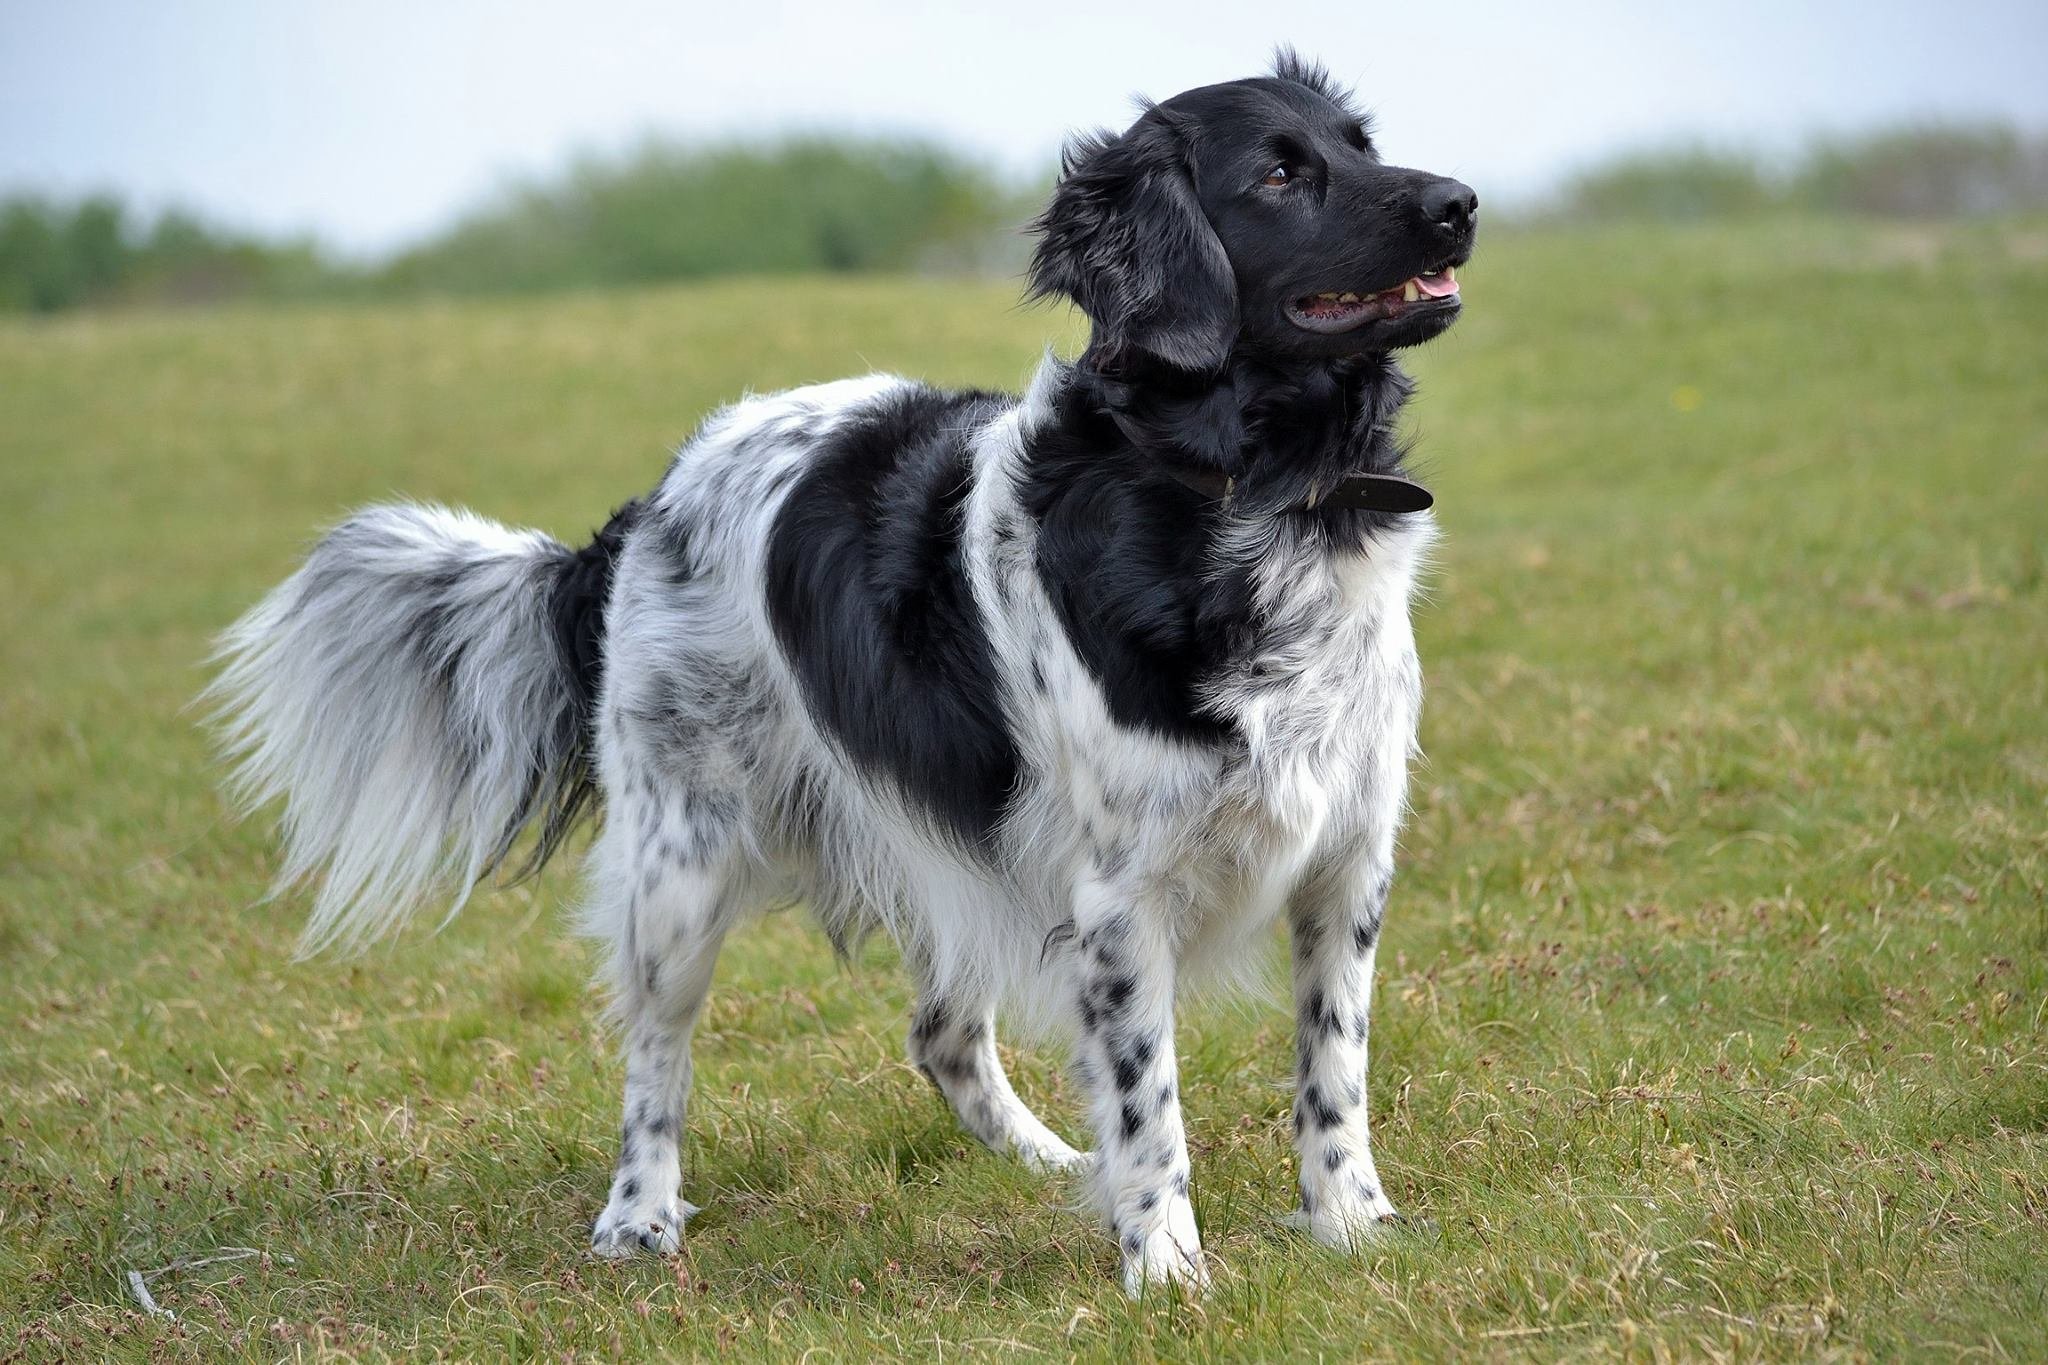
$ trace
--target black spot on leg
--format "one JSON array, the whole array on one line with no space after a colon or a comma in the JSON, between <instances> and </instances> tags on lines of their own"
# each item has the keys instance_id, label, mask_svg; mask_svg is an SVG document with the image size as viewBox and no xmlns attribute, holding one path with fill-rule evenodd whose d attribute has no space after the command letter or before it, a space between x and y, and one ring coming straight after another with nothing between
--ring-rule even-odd
<instances>
[{"instance_id":1,"label":"black spot on leg","mask_svg":"<svg viewBox=\"0 0 2048 1365\"><path fill-rule=\"evenodd\" d=\"M1189 1195L1189 1174L1183 1171L1176 1174L1173 1179L1172 1190L1176 1197L1185 1198Z\"/></svg>"},{"instance_id":2,"label":"black spot on leg","mask_svg":"<svg viewBox=\"0 0 2048 1365\"><path fill-rule=\"evenodd\" d=\"M1035 656L1031 659L1030 672L1030 678L1032 687L1037 694L1043 695L1047 689L1046 681L1043 668L1039 659Z\"/></svg>"},{"instance_id":3,"label":"black spot on leg","mask_svg":"<svg viewBox=\"0 0 2048 1365\"><path fill-rule=\"evenodd\" d=\"M651 956L645 960L644 969L644 987L651 994L657 992L660 974L660 959Z\"/></svg>"},{"instance_id":4,"label":"black spot on leg","mask_svg":"<svg viewBox=\"0 0 2048 1365\"><path fill-rule=\"evenodd\" d=\"M1159 1089L1156 1100L1156 1107L1161 1112L1171 1106L1176 1096L1174 1084L1168 1083Z\"/></svg>"},{"instance_id":5,"label":"black spot on leg","mask_svg":"<svg viewBox=\"0 0 2048 1365\"><path fill-rule=\"evenodd\" d=\"M1340 1113L1324 1096L1321 1087L1311 1082L1302 1092L1298 1109L1299 1114L1310 1121L1319 1129L1326 1129L1337 1125L1341 1119Z\"/></svg>"},{"instance_id":6,"label":"black spot on leg","mask_svg":"<svg viewBox=\"0 0 2048 1365\"><path fill-rule=\"evenodd\" d=\"M629 1129L622 1133L620 1148L619 1165L626 1166L633 1164L636 1157L636 1146L633 1132Z\"/></svg>"},{"instance_id":7,"label":"black spot on leg","mask_svg":"<svg viewBox=\"0 0 2048 1365\"><path fill-rule=\"evenodd\" d=\"M1326 1151L1323 1164L1326 1171L1333 1173L1343 1166L1347 1158L1345 1153L1341 1148L1333 1147Z\"/></svg>"},{"instance_id":8,"label":"black spot on leg","mask_svg":"<svg viewBox=\"0 0 2048 1365\"><path fill-rule=\"evenodd\" d=\"M1149 1191L1140 1198L1137 1205L1139 1212L1149 1212L1155 1208L1158 1200L1157 1192Z\"/></svg>"},{"instance_id":9,"label":"black spot on leg","mask_svg":"<svg viewBox=\"0 0 2048 1365\"><path fill-rule=\"evenodd\" d=\"M1127 1255L1136 1256L1142 1251L1143 1240L1140 1234L1133 1232L1124 1234L1121 1240L1122 1249Z\"/></svg>"},{"instance_id":10,"label":"black spot on leg","mask_svg":"<svg viewBox=\"0 0 2048 1365\"><path fill-rule=\"evenodd\" d=\"M1362 918L1353 925L1353 945L1355 952L1361 955L1372 949L1376 942L1378 930L1378 922L1369 918Z\"/></svg>"},{"instance_id":11,"label":"black spot on leg","mask_svg":"<svg viewBox=\"0 0 2048 1365\"><path fill-rule=\"evenodd\" d=\"M1368 1039L1368 1014L1364 1011L1360 1011L1354 1016L1352 1029L1354 1041L1362 1043Z\"/></svg>"},{"instance_id":12,"label":"black spot on leg","mask_svg":"<svg viewBox=\"0 0 2048 1365\"><path fill-rule=\"evenodd\" d=\"M1144 1120L1136 1105L1126 1100L1121 1107L1122 1138L1127 1142L1133 1140L1143 1126Z\"/></svg>"},{"instance_id":13,"label":"black spot on leg","mask_svg":"<svg viewBox=\"0 0 2048 1365\"><path fill-rule=\"evenodd\" d=\"M1292 927L1295 954L1298 959L1307 959L1313 957L1320 943L1322 934L1322 925L1316 920L1304 917L1295 921Z\"/></svg>"},{"instance_id":14,"label":"black spot on leg","mask_svg":"<svg viewBox=\"0 0 2048 1365\"><path fill-rule=\"evenodd\" d=\"M1136 1087L1156 1053L1157 1043L1151 1035L1141 1035L1130 1042L1129 1047L1116 1057L1114 1065L1115 1080L1119 1090L1128 1091Z\"/></svg>"},{"instance_id":15,"label":"black spot on leg","mask_svg":"<svg viewBox=\"0 0 2048 1365\"><path fill-rule=\"evenodd\" d=\"M645 1132L650 1136L659 1138L672 1134L676 1128L676 1122L673 1116L663 1114L649 1118L644 1121Z\"/></svg>"},{"instance_id":16,"label":"black spot on leg","mask_svg":"<svg viewBox=\"0 0 2048 1365\"><path fill-rule=\"evenodd\" d=\"M1321 1038L1328 1038L1342 1030L1337 1011L1329 1006L1325 992L1319 987L1314 989L1304 1007L1303 1024Z\"/></svg>"},{"instance_id":17,"label":"black spot on leg","mask_svg":"<svg viewBox=\"0 0 2048 1365\"><path fill-rule=\"evenodd\" d=\"M620 1188L621 1198L629 1202L636 1199L640 1191L640 1182L636 1179L627 1179Z\"/></svg>"},{"instance_id":18,"label":"black spot on leg","mask_svg":"<svg viewBox=\"0 0 2048 1365\"><path fill-rule=\"evenodd\" d=\"M911 1031L911 1042L921 1049L945 1030L948 1022L948 1014L944 1003L933 1003L921 1010L913 1020Z\"/></svg>"},{"instance_id":19,"label":"black spot on leg","mask_svg":"<svg viewBox=\"0 0 2048 1365\"><path fill-rule=\"evenodd\" d=\"M1099 943L1107 947L1120 945L1128 940L1131 926L1127 916L1119 914L1107 918L1081 936L1080 945L1084 950Z\"/></svg>"}]
</instances>

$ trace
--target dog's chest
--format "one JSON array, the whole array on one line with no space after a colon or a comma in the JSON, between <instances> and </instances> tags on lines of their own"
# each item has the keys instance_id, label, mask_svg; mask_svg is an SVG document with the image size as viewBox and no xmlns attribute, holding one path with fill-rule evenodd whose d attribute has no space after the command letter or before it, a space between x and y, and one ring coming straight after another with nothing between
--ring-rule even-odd
<instances>
[{"instance_id":1,"label":"dog's chest","mask_svg":"<svg viewBox=\"0 0 2048 1365\"><path fill-rule=\"evenodd\" d=\"M1310 594L1297 613L1280 612L1241 667L1217 682L1212 702L1232 716L1241 739L1226 756L1201 818L1180 850L1181 881L1204 908L1195 937L1226 941L1272 919L1316 865L1354 845L1371 845L1400 815L1419 702L1419 674L1407 609L1414 564L1406 555L1397 566L1332 565L1336 582L1300 585Z\"/></svg>"},{"instance_id":2,"label":"dog's chest","mask_svg":"<svg viewBox=\"0 0 2048 1365\"><path fill-rule=\"evenodd\" d=\"M1380 545L1378 561L1305 562L1279 567L1262 604L1263 623L1231 666L1202 684L1203 704L1229 725L1227 741L1193 746L1153 738L1109 721L1103 709L1085 706L1062 719L1087 719L1064 737L1083 818L1141 822L1135 842L1153 850L1155 867L1225 919L1262 918L1278 906L1317 857L1398 817L1402 771L1413 743L1420 681L1407 607L1420 536Z\"/></svg>"},{"instance_id":3,"label":"dog's chest","mask_svg":"<svg viewBox=\"0 0 2048 1365\"><path fill-rule=\"evenodd\" d=\"M1391 750L1404 757L1412 742L1419 699L1419 675L1408 611L1420 536L1395 536L1375 548L1377 553L1278 565L1262 602L1264 621L1244 659L1213 682L1210 704L1231 718L1241 739L1222 805L1239 807L1280 829L1308 831L1336 809L1340 816L1364 798Z\"/></svg>"}]
</instances>

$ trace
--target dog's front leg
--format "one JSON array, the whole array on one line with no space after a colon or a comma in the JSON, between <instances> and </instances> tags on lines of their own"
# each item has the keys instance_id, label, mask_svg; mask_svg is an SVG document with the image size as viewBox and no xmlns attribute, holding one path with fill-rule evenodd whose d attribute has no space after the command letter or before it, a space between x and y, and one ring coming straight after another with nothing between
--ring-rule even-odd
<instances>
[{"instance_id":1,"label":"dog's front leg","mask_svg":"<svg viewBox=\"0 0 2048 1365\"><path fill-rule=\"evenodd\" d=\"M1115 885L1092 872L1080 886L1075 909L1075 981L1079 1022L1078 1070L1088 1089L1097 1141L1097 1192L1120 1247L1126 1291L1136 1296L1149 1283L1177 1283L1198 1288L1207 1281L1189 1192L1190 1166L1180 1108L1174 1033L1175 961L1163 903L1131 886Z\"/></svg>"},{"instance_id":2,"label":"dog's front leg","mask_svg":"<svg viewBox=\"0 0 2048 1365\"><path fill-rule=\"evenodd\" d=\"M1330 871L1314 879L1291 907L1293 976L1297 1018L1297 1093L1294 1116L1302 1207L1297 1219L1319 1243L1350 1250L1399 1218L1381 1183L1371 1151L1367 1112L1367 1062L1370 1002L1378 937L1392 875L1391 862L1376 859Z\"/></svg>"}]
</instances>

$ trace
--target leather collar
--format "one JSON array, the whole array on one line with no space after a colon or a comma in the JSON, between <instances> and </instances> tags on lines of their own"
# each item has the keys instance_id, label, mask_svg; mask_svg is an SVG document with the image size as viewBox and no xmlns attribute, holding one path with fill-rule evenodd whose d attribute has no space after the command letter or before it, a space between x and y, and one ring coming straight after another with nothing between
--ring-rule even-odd
<instances>
[{"instance_id":1,"label":"leather collar","mask_svg":"<svg viewBox=\"0 0 2048 1365\"><path fill-rule=\"evenodd\" d=\"M1434 496L1420 484L1399 475L1364 473L1343 476L1326 489L1312 487L1306 500L1291 510L1316 510L1332 508L1393 513L1418 512L1432 507ZM1183 485L1215 501L1228 502L1234 494L1234 480L1217 472L1186 470L1162 465L1166 472Z\"/></svg>"}]
</instances>

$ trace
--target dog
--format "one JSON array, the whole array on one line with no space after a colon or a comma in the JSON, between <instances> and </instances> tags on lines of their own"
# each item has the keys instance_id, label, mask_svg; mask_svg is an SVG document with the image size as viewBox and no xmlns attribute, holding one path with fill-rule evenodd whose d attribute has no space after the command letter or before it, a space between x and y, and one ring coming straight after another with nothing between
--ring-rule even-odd
<instances>
[{"instance_id":1,"label":"dog","mask_svg":"<svg viewBox=\"0 0 2048 1365\"><path fill-rule=\"evenodd\" d=\"M251 809L282 799L282 885L318 880L306 946L362 944L441 892L461 899L524 846L537 867L602 800L588 859L587 929L605 943L626 1071L619 1160L591 1241L601 1256L675 1252L688 1214L679 1183L693 1032L725 934L752 911L802 903L843 952L875 930L893 938L917 986L908 1053L979 1141L1042 1169L1084 1168L1120 1249L1124 1286L1205 1284L1173 1036L1177 994L1256 959L1261 934L1287 916L1297 1031L1298 1226L1329 1247L1354 1248L1397 1220L1369 1146L1366 1087L1369 999L1422 689L1408 606L1434 527L1427 491L1403 477L1397 417L1412 388L1393 356L1451 326L1476 229L1477 196L1456 180L1384 163L1350 97L1323 69L1282 50L1270 75L1195 89L1147 107L1126 131L1075 138L1036 230L1028 292L1077 303L1091 327L1078 359L1046 358L1020 398L875 375L743 400L706 419L650 494L626 503L583 549L436 506L373 506L330 531L294 574L224 634L213 696L240 799ZM1094 1153L1078 1152L1023 1105L1003 1071L994 1038L997 1010L1071 1027Z\"/></svg>"}]
</instances>

